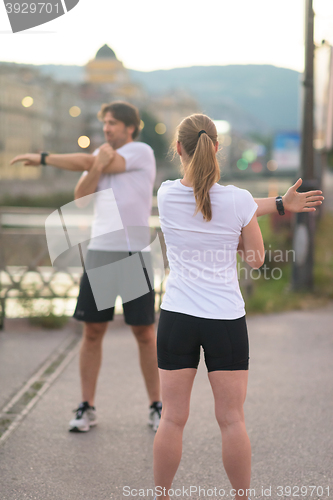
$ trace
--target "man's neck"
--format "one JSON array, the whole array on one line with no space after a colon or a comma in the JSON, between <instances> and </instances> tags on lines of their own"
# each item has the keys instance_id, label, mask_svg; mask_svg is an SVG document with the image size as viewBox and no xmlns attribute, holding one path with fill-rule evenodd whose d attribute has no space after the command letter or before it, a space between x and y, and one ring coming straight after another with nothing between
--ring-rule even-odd
<instances>
[{"instance_id":1,"label":"man's neck","mask_svg":"<svg viewBox=\"0 0 333 500\"><path fill-rule=\"evenodd\" d=\"M117 145L116 146L112 146L112 144L110 144L113 148L114 149L116 150L132 142L134 142L133 139L130 139Z\"/></svg>"}]
</instances>

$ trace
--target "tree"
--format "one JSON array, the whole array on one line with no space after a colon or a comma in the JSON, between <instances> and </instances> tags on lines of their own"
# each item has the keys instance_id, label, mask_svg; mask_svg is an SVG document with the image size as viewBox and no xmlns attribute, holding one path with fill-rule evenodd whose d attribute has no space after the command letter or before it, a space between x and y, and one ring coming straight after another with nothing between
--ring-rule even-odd
<instances>
[{"instance_id":1,"label":"tree","mask_svg":"<svg viewBox=\"0 0 333 500\"><path fill-rule=\"evenodd\" d=\"M145 110L141 110L140 113L141 118L144 123L144 126L140 133L139 140L146 143L150 145L154 151L156 159L164 159L168 151L169 146L164 134L162 135L158 134L155 130L156 125L158 123L154 116Z\"/></svg>"}]
</instances>

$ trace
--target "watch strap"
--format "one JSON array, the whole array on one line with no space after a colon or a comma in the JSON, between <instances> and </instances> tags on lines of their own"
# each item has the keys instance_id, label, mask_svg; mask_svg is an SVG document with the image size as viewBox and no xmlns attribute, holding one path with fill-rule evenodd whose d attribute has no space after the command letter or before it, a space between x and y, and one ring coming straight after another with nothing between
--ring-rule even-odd
<instances>
[{"instance_id":1,"label":"watch strap","mask_svg":"<svg viewBox=\"0 0 333 500\"><path fill-rule=\"evenodd\" d=\"M279 214L280 216L285 215L284 207L283 202L283 200L281 196L277 196L279 197L276 197L276 207Z\"/></svg>"},{"instance_id":2,"label":"watch strap","mask_svg":"<svg viewBox=\"0 0 333 500\"><path fill-rule=\"evenodd\" d=\"M41 155L41 159L40 164L46 166L46 163L45 158L50 154L47 152L42 152Z\"/></svg>"}]
</instances>

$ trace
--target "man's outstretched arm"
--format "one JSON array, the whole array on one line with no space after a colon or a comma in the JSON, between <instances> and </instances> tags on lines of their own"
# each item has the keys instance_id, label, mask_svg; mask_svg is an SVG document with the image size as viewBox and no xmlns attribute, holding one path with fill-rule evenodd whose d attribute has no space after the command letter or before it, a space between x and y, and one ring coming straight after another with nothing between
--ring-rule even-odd
<instances>
[{"instance_id":1,"label":"man's outstretched arm","mask_svg":"<svg viewBox=\"0 0 333 500\"><path fill-rule=\"evenodd\" d=\"M74 153L72 154L50 154L45 157L45 163L56 167L60 169L72 171L83 171L90 170L94 162L94 156L90 154L82 153ZM27 153L29 154L19 155L12 159L10 163L12 165L19 162L23 162L25 166L37 166L41 165L41 153Z\"/></svg>"},{"instance_id":2,"label":"man's outstretched arm","mask_svg":"<svg viewBox=\"0 0 333 500\"><path fill-rule=\"evenodd\" d=\"M293 186L291 186L282 198L285 210L293 212L308 212L315 211L317 206L321 205L324 198L322 195L322 191L318 190L301 193L297 192L302 183L301 177ZM277 209L276 206L276 197L270 197L268 198L260 198L254 199L258 205L258 207L256 215L259 216L271 213L275 213Z\"/></svg>"}]
</instances>

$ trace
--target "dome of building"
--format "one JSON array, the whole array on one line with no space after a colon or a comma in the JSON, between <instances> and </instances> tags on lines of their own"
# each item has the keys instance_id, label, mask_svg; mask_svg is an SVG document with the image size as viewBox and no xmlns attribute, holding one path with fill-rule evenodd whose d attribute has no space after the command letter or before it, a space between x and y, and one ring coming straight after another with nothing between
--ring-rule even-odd
<instances>
[{"instance_id":1,"label":"dome of building","mask_svg":"<svg viewBox=\"0 0 333 500\"><path fill-rule=\"evenodd\" d=\"M116 56L113 50L106 44L105 43L97 52L95 58L98 59L116 59Z\"/></svg>"}]
</instances>

